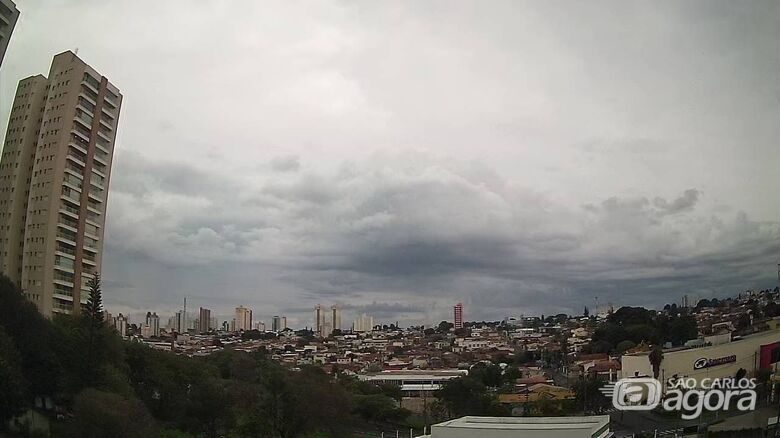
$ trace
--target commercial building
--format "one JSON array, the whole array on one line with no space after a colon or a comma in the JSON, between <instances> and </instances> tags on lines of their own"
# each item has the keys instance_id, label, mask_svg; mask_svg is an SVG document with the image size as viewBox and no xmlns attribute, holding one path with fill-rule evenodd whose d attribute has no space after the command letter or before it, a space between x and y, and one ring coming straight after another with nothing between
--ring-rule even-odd
<instances>
[{"instance_id":1,"label":"commercial building","mask_svg":"<svg viewBox=\"0 0 780 438\"><path fill-rule=\"evenodd\" d=\"M468 375L468 370L448 369L440 370L389 370L373 373L363 374L357 376L359 380L377 384L391 384L397 386L401 389L405 396L414 396L421 392L431 392L440 389L445 382L454 379Z\"/></svg>"},{"instance_id":2,"label":"commercial building","mask_svg":"<svg viewBox=\"0 0 780 438\"><path fill-rule=\"evenodd\" d=\"M202 334L210 332L211 327L211 313L210 309L206 309L201 307L199 309L198 328L198 332Z\"/></svg>"},{"instance_id":3,"label":"commercial building","mask_svg":"<svg viewBox=\"0 0 780 438\"><path fill-rule=\"evenodd\" d=\"M610 416L552 417L473 417L469 416L432 425L430 435L425 435L419 438L556 438L607 438L614 435L610 431Z\"/></svg>"},{"instance_id":4,"label":"commercial building","mask_svg":"<svg viewBox=\"0 0 780 438\"><path fill-rule=\"evenodd\" d=\"M235 309L235 324L233 328L234 331L247 331L252 329L252 310L246 308L242 306L240 306Z\"/></svg>"},{"instance_id":5,"label":"commercial building","mask_svg":"<svg viewBox=\"0 0 780 438\"><path fill-rule=\"evenodd\" d=\"M455 329L459 329L463 328L463 303L459 303L454 306L454 327Z\"/></svg>"},{"instance_id":6,"label":"commercial building","mask_svg":"<svg viewBox=\"0 0 780 438\"><path fill-rule=\"evenodd\" d=\"M99 73L68 50L54 57L48 77L40 75L28 77L19 82L13 102L0 162L0 270L10 277L46 317L55 313L79 313L88 296L88 283L101 268L106 206L113 153L122 96L118 89Z\"/></svg>"},{"instance_id":7,"label":"commercial building","mask_svg":"<svg viewBox=\"0 0 780 438\"><path fill-rule=\"evenodd\" d=\"M744 369L751 378L758 369L770 369L775 371L780 360L780 330L770 330L733 339L729 341L718 338L716 342L708 343L700 347L683 347L664 350L658 378L662 381L672 378L694 378L698 380L706 378L721 378L734 377L739 369ZM626 378L642 376L653 376L652 366L649 360L649 350L623 355L621 359L622 366L621 377Z\"/></svg>"},{"instance_id":8,"label":"commercial building","mask_svg":"<svg viewBox=\"0 0 780 438\"><path fill-rule=\"evenodd\" d=\"M19 11L12 0L0 0L0 66L2 66L3 59L15 26L19 16Z\"/></svg>"},{"instance_id":9,"label":"commercial building","mask_svg":"<svg viewBox=\"0 0 780 438\"><path fill-rule=\"evenodd\" d=\"M273 316L272 321L272 331L277 332L281 331L281 320L280 316Z\"/></svg>"}]
</instances>

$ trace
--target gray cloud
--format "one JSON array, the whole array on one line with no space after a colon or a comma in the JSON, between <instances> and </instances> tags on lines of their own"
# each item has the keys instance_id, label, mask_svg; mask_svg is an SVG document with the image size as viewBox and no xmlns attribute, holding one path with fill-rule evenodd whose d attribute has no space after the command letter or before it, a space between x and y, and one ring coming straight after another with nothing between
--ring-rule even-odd
<instances>
[{"instance_id":1,"label":"gray cloud","mask_svg":"<svg viewBox=\"0 0 780 438\"><path fill-rule=\"evenodd\" d=\"M52 55L70 47L121 88L125 97L110 190L104 266L107 304L116 310L174 312L185 295L225 316L238 304L251 305L261 319L287 311L293 323L311 325L311 307L340 301L348 312L370 309L389 321L434 322L450 316L452 303L463 300L468 318L485 319L520 313L578 311L594 302L656 306L685 294L704 297L772 284L779 250L776 155L780 110L778 2L758 1L745 5L724 1L642 4L611 1L548 3L493 2L487 7L470 1L369 3L333 2L299 4L283 1L237 4L212 1L193 9L188 1L47 2L19 1L22 14L4 61L0 85L0 102L8 102L18 79L46 71ZM0 123L7 121L9 105L0 105Z\"/></svg>"}]
</instances>

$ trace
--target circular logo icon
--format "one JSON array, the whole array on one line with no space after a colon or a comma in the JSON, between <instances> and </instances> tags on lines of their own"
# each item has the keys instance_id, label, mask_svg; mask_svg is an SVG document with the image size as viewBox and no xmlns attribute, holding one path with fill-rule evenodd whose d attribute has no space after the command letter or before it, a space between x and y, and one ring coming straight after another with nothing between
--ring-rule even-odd
<instances>
[{"instance_id":1,"label":"circular logo icon","mask_svg":"<svg viewBox=\"0 0 780 438\"><path fill-rule=\"evenodd\" d=\"M708 359L706 358L698 358L694 363L694 369L699 369L706 368L708 363Z\"/></svg>"}]
</instances>

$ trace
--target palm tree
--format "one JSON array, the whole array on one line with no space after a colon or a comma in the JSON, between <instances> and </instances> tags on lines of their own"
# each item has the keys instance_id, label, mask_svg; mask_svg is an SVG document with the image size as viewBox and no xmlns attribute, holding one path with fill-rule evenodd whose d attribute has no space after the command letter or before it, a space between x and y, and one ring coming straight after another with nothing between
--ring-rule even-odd
<instances>
[{"instance_id":1,"label":"palm tree","mask_svg":"<svg viewBox=\"0 0 780 438\"><path fill-rule=\"evenodd\" d=\"M655 346L650 353L648 357L653 369L653 376L656 380L659 377L661 364L663 360L663 351L659 346Z\"/></svg>"}]
</instances>

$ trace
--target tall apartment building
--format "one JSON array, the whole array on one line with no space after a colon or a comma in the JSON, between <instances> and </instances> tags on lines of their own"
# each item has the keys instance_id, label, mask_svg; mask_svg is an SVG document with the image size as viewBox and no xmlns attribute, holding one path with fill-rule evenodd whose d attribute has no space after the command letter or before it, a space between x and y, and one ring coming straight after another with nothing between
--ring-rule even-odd
<instances>
[{"instance_id":1,"label":"tall apartment building","mask_svg":"<svg viewBox=\"0 0 780 438\"><path fill-rule=\"evenodd\" d=\"M314 332L319 334L322 332L322 328L325 320L325 317L322 310L322 306L320 304L316 304L314 312Z\"/></svg>"},{"instance_id":2,"label":"tall apartment building","mask_svg":"<svg viewBox=\"0 0 780 438\"><path fill-rule=\"evenodd\" d=\"M0 67L1 65L13 31L19 16L19 11L12 0L0 0Z\"/></svg>"},{"instance_id":3,"label":"tall apartment building","mask_svg":"<svg viewBox=\"0 0 780 438\"><path fill-rule=\"evenodd\" d=\"M341 308L336 305L331 306L331 321L332 325L331 326L333 330L341 330Z\"/></svg>"},{"instance_id":4,"label":"tall apartment building","mask_svg":"<svg viewBox=\"0 0 780 438\"><path fill-rule=\"evenodd\" d=\"M454 327L455 329L459 329L463 328L463 304L461 303L457 303L454 307Z\"/></svg>"},{"instance_id":5,"label":"tall apartment building","mask_svg":"<svg viewBox=\"0 0 780 438\"><path fill-rule=\"evenodd\" d=\"M368 332L372 331L374 326L374 322L373 317L363 313L355 320L353 330L357 332Z\"/></svg>"},{"instance_id":6,"label":"tall apartment building","mask_svg":"<svg viewBox=\"0 0 780 438\"><path fill-rule=\"evenodd\" d=\"M145 320L145 325L149 327L150 332L150 336L160 336L160 328L159 317L156 313L147 312Z\"/></svg>"},{"instance_id":7,"label":"tall apartment building","mask_svg":"<svg viewBox=\"0 0 780 438\"><path fill-rule=\"evenodd\" d=\"M235 324L234 331L247 331L252 329L252 310L246 308L242 306L240 306L235 309Z\"/></svg>"},{"instance_id":8,"label":"tall apartment building","mask_svg":"<svg viewBox=\"0 0 780 438\"><path fill-rule=\"evenodd\" d=\"M211 324L211 313L210 309L206 309L201 307L199 310L198 328L198 332L202 334L210 332Z\"/></svg>"},{"instance_id":9,"label":"tall apartment building","mask_svg":"<svg viewBox=\"0 0 780 438\"><path fill-rule=\"evenodd\" d=\"M44 315L49 316L53 313L79 313L88 295L87 283L101 267L107 195L117 126L122 100L120 91L104 77L68 50L54 57L48 77L40 75L28 77L19 82L13 104L0 162L0 269L15 282Z\"/></svg>"},{"instance_id":10,"label":"tall apartment building","mask_svg":"<svg viewBox=\"0 0 780 438\"><path fill-rule=\"evenodd\" d=\"M281 320L280 316L273 316L272 321L272 331L277 332L281 331L282 330L281 325Z\"/></svg>"}]
</instances>

